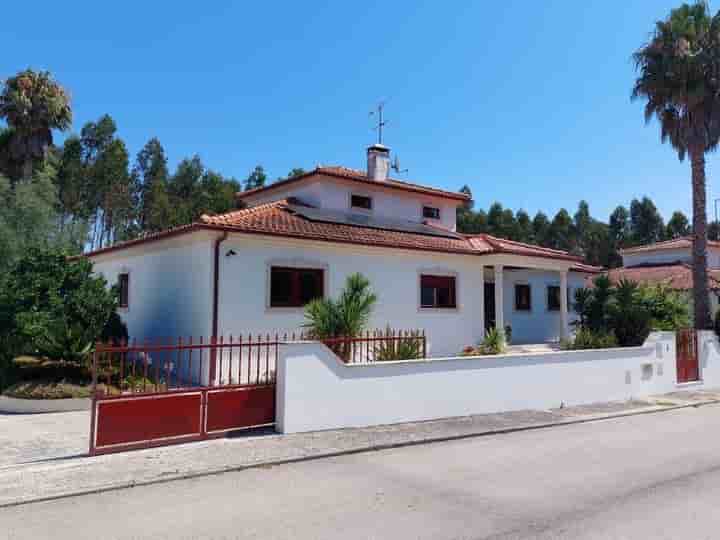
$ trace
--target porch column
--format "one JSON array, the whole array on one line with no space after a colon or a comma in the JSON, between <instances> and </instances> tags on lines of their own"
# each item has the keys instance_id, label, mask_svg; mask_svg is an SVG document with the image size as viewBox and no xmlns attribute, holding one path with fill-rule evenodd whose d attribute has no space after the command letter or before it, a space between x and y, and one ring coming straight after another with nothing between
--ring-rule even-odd
<instances>
[{"instance_id":1,"label":"porch column","mask_svg":"<svg viewBox=\"0 0 720 540\"><path fill-rule=\"evenodd\" d=\"M503 300L503 265L498 264L494 266L494 275L495 283L494 287L495 301L495 327L500 331L504 331L504 318L503 307L504 309Z\"/></svg>"},{"instance_id":2,"label":"porch column","mask_svg":"<svg viewBox=\"0 0 720 540\"><path fill-rule=\"evenodd\" d=\"M566 270L560 272L560 339L568 339L568 286L567 281L568 273Z\"/></svg>"},{"instance_id":3,"label":"porch column","mask_svg":"<svg viewBox=\"0 0 720 540\"><path fill-rule=\"evenodd\" d=\"M479 297L480 313L479 320L480 332L481 340L485 335L485 275L484 273L485 269L484 265L480 265L479 292Z\"/></svg>"}]
</instances>

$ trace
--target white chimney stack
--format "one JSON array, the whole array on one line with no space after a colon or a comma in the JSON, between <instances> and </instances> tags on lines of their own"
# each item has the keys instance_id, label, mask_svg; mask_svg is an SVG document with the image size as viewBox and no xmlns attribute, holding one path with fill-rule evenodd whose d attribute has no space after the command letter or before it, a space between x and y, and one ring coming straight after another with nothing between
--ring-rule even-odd
<instances>
[{"instance_id":1,"label":"white chimney stack","mask_svg":"<svg viewBox=\"0 0 720 540\"><path fill-rule=\"evenodd\" d=\"M388 177L390 167L389 148L380 144L374 144L367 149L367 175L371 180L380 181L385 181Z\"/></svg>"}]
</instances>

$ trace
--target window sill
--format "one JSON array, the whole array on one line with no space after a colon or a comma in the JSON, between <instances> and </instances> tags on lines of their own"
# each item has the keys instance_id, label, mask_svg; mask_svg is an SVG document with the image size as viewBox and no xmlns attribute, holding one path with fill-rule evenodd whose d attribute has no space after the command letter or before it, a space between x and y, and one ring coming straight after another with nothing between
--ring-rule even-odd
<instances>
[{"instance_id":1,"label":"window sill","mask_svg":"<svg viewBox=\"0 0 720 540\"><path fill-rule=\"evenodd\" d=\"M418 308L418 312L441 312L439 313L447 312L452 313L460 311L460 307L426 307L420 306Z\"/></svg>"}]
</instances>

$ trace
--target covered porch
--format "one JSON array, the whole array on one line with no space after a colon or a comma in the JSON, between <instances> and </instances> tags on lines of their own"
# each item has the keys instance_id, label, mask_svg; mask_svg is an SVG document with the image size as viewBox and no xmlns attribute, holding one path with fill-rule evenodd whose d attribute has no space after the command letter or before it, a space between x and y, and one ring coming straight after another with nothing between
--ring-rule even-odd
<instances>
[{"instance_id":1,"label":"covered porch","mask_svg":"<svg viewBox=\"0 0 720 540\"><path fill-rule=\"evenodd\" d=\"M481 319L480 324L485 332L492 328L503 329L511 347L510 351L527 352L528 346L535 346L538 352L557 349L560 341L569 337L573 315L571 305L575 290L582 287L587 274L578 267L575 261L511 255L491 255L483 258L479 269L481 302L483 308L480 312Z\"/></svg>"}]
</instances>

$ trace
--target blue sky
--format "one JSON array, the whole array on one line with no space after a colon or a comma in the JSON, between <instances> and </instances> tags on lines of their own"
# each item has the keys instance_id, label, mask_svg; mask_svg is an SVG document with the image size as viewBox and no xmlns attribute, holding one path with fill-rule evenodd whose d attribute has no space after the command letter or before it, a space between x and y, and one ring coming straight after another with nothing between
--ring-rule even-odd
<instances>
[{"instance_id":1,"label":"blue sky","mask_svg":"<svg viewBox=\"0 0 720 540\"><path fill-rule=\"evenodd\" d=\"M134 0L116 3L54 2L38 6L24 1L3 6L4 25L0 34L0 78L27 67L50 70L72 93L76 132L86 122L111 113L133 156L151 136L161 139L172 165L197 152L209 168L243 179L258 162L274 179L294 167L310 168L319 163L364 168L365 148L375 138L368 112L380 98L388 98L386 142L409 170L406 179L453 190L470 184L477 205L484 207L497 200L512 208L553 214L562 206L574 212L580 198L588 199L593 216L605 220L614 207L644 195L652 197L667 220L674 209L691 213L689 163L680 163L671 148L660 144L657 125L644 126L641 104L629 101L634 72L630 54L647 39L655 19L665 16L678 2L663 0L638 0L423 2L138 2ZM713 179L719 156L708 157L708 200L720 196L720 182Z\"/></svg>"}]
</instances>

